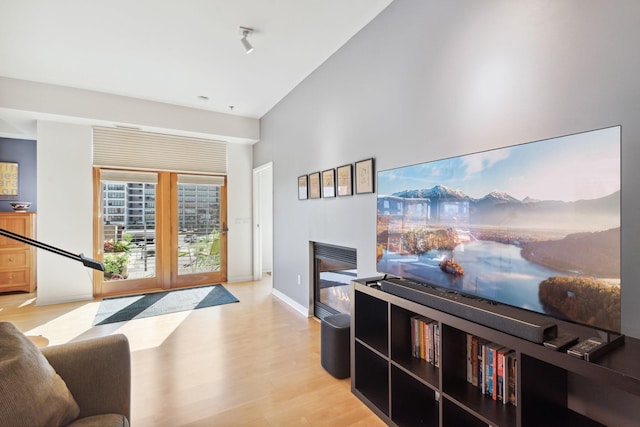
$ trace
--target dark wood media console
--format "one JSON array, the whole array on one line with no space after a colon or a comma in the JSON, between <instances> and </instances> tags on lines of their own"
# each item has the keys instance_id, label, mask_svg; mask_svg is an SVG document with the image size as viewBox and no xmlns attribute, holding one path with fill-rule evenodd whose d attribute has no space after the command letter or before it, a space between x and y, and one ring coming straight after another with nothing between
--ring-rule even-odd
<instances>
[{"instance_id":1,"label":"dark wood media console","mask_svg":"<svg viewBox=\"0 0 640 427\"><path fill-rule=\"evenodd\" d=\"M593 363L547 348L541 344L513 336L496 329L481 325L383 291L376 287L366 285L368 278L352 281L351 370L351 391L389 425L406 426L494 426L498 427L563 426L598 426L612 424L607 420L594 420L569 408L569 375L577 374L593 384L624 391L640 400L640 340L627 337L623 345L610 351ZM514 350L516 361L516 405L505 404L486 395L467 381L467 338L469 334ZM436 366L412 355L411 319L415 316L423 316L436 322L439 328L440 364ZM570 331L584 339L594 334L594 330L558 320L558 331Z\"/></svg>"}]
</instances>

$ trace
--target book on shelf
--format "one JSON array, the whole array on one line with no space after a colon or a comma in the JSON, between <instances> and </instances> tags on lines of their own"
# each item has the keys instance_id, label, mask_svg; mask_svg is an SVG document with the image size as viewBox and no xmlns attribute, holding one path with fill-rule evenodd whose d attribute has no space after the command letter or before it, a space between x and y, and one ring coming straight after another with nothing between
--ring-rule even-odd
<instances>
[{"instance_id":1,"label":"book on shelf","mask_svg":"<svg viewBox=\"0 0 640 427\"><path fill-rule=\"evenodd\" d=\"M419 319L419 358L426 360L426 354L425 350L426 344L426 335L425 328L428 321L428 319Z\"/></svg>"},{"instance_id":2,"label":"book on shelf","mask_svg":"<svg viewBox=\"0 0 640 427\"><path fill-rule=\"evenodd\" d=\"M486 380L484 359L485 359L486 346L489 342L483 339L478 338L477 352L477 385L483 394L486 393Z\"/></svg>"},{"instance_id":3,"label":"book on shelf","mask_svg":"<svg viewBox=\"0 0 640 427\"><path fill-rule=\"evenodd\" d=\"M506 404L505 393L505 371L505 362L507 355L514 351L504 347L498 351L497 356L497 383L496 400Z\"/></svg>"},{"instance_id":4,"label":"book on shelf","mask_svg":"<svg viewBox=\"0 0 640 427\"><path fill-rule=\"evenodd\" d=\"M470 358L472 363L471 367L472 371L472 385L478 388L478 377L479 377L477 360L478 356L478 337L472 335L472 340L471 353Z\"/></svg>"},{"instance_id":5,"label":"book on shelf","mask_svg":"<svg viewBox=\"0 0 640 427\"><path fill-rule=\"evenodd\" d=\"M410 319L411 323L411 332L412 352L412 356L418 358L420 357L420 335L419 330L420 324L418 320L418 316L414 316Z\"/></svg>"},{"instance_id":6,"label":"book on shelf","mask_svg":"<svg viewBox=\"0 0 640 427\"><path fill-rule=\"evenodd\" d=\"M441 347L440 336L440 328L439 323L435 322L434 323L434 340L435 356L434 365L437 367L441 366L440 365L440 358L441 350L440 345Z\"/></svg>"},{"instance_id":7,"label":"book on shelf","mask_svg":"<svg viewBox=\"0 0 640 427\"><path fill-rule=\"evenodd\" d=\"M425 349L425 354L427 362L432 363L434 362L434 331L433 324L436 322L431 322L426 324L425 325L426 340Z\"/></svg>"},{"instance_id":8,"label":"book on shelf","mask_svg":"<svg viewBox=\"0 0 640 427\"><path fill-rule=\"evenodd\" d=\"M493 355L491 352L490 347L495 344L491 343L484 344L483 358L484 368L484 379L483 394L491 394L493 386L492 380L493 370Z\"/></svg>"},{"instance_id":9,"label":"book on shelf","mask_svg":"<svg viewBox=\"0 0 640 427\"><path fill-rule=\"evenodd\" d=\"M499 344L491 342L485 346L486 354L487 356L485 366L486 366L485 371L487 373L486 378L486 394L490 396L494 401L497 395L498 369L498 350L503 347Z\"/></svg>"},{"instance_id":10,"label":"book on shelf","mask_svg":"<svg viewBox=\"0 0 640 427\"><path fill-rule=\"evenodd\" d=\"M517 401L517 385L516 364L517 360L515 351L501 345L475 336L468 333L465 338L466 356L465 362L466 374L466 381L478 388L480 392L503 404L510 403L515 405Z\"/></svg>"},{"instance_id":11,"label":"book on shelf","mask_svg":"<svg viewBox=\"0 0 640 427\"><path fill-rule=\"evenodd\" d=\"M411 316L411 343L412 349L411 353L413 357L422 359L436 366L439 366L439 354L440 350L439 335L439 324L434 320L421 316Z\"/></svg>"},{"instance_id":12,"label":"book on shelf","mask_svg":"<svg viewBox=\"0 0 640 427\"><path fill-rule=\"evenodd\" d=\"M472 365L473 343L473 338L474 338L472 334L467 334L466 337L466 378L467 382L473 384L473 369Z\"/></svg>"},{"instance_id":13,"label":"book on shelf","mask_svg":"<svg viewBox=\"0 0 640 427\"><path fill-rule=\"evenodd\" d=\"M512 352L506 355L505 366L506 371L505 376L507 383L507 396L505 396L505 403L509 403L515 406L517 406L517 371L517 358L515 352Z\"/></svg>"}]
</instances>

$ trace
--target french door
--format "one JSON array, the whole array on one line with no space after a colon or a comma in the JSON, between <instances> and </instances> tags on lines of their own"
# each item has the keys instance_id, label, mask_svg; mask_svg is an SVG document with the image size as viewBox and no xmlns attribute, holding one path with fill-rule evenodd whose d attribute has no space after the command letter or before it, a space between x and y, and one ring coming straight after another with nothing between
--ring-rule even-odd
<instances>
[{"instance_id":1,"label":"french door","mask_svg":"<svg viewBox=\"0 0 640 427\"><path fill-rule=\"evenodd\" d=\"M226 180L224 176L181 174L169 172L150 172L117 170L94 168L94 224L95 258L103 261L106 272L94 272L94 295L101 296L137 293L215 283L226 281Z\"/></svg>"}]
</instances>

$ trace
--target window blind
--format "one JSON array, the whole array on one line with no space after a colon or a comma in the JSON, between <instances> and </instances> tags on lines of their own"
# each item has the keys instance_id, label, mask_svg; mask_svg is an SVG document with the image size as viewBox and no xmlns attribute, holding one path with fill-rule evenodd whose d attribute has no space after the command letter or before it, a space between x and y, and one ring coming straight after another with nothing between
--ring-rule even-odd
<instances>
[{"instance_id":1,"label":"window blind","mask_svg":"<svg viewBox=\"0 0 640 427\"><path fill-rule=\"evenodd\" d=\"M223 142L190 137L163 134L130 129L99 127L93 127L93 166L146 170L160 170L178 172L190 172L227 174L227 143Z\"/></svg>"},{"instance_id":2,"label":"window blind","mask_svg":"<svg viewBox=\"0 0 640 427\"><path fill-rule=\"evenodd\" d=\"M131 171L117 170L107 170L103 169L99 171L101 180L106 181L118 181L138 183L150 183L157 184L157 173Z\"/></svg>"},{"instance_id":3,"label":"window blind","mask_svg":"<svg viewBox=\"0 0 640 427\"><path fill-rule=\"evenodd\" d=\"M192 175L186 175L178 174L178 184L202 184L220 186L224 185L224 176L214 176Z\"/></svg>"}]
</instances>

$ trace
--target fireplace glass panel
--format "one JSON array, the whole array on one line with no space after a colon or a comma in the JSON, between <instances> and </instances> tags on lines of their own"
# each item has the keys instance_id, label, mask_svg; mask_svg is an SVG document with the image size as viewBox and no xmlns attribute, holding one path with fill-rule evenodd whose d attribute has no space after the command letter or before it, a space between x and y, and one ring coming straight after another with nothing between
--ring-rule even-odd
<instances>
[{"instance_id":1,"label":"fireplace glass panel","mask_svg":"<svg viewBox=\"0 0 640 427\"><path fill-rule=\"evenodd\" d=\"M357 278L357 270L355 249L338 247L314 243L315 279L314 305L316 317L323 318L330 314L343 313L350 314L350 282Z\"/></svg>"}]
</instances>

